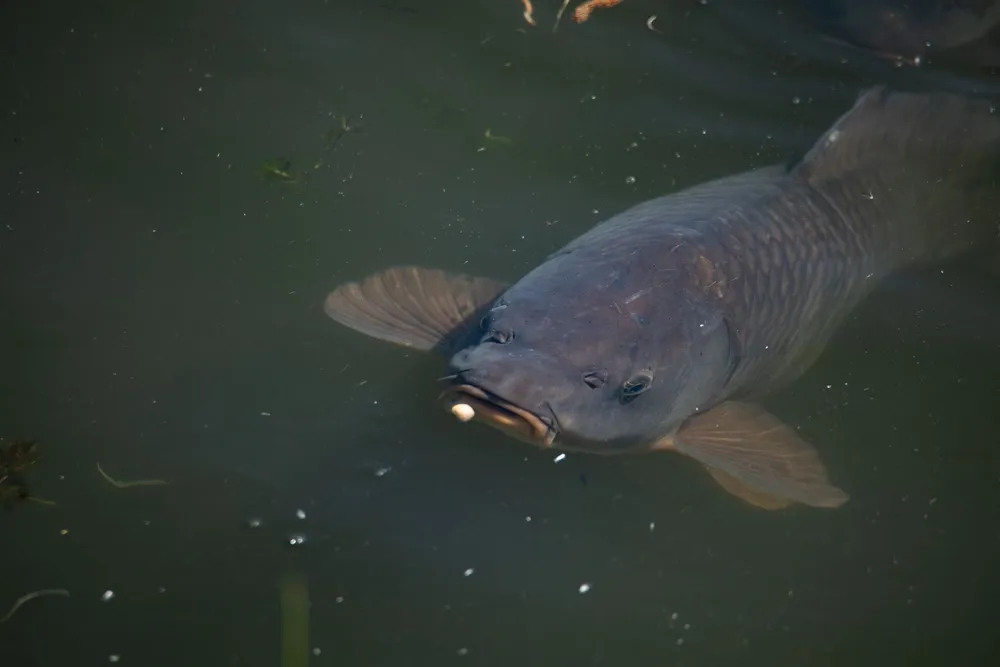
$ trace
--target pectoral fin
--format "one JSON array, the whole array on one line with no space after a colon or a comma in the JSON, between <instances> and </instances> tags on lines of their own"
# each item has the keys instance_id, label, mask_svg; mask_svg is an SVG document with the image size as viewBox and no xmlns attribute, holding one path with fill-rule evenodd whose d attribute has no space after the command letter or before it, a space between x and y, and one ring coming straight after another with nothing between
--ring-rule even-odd
<instances>
[{"instance_id":1,"label":"pectoral fin","mask_svg":"<svg viewBox=\"0 0 1000 667\"><path fill-rule=\"evenodd\" d=\"M829 482L825 468L815 449L788 426L758 406L736 402L725 402L705 413L691 418L683 424L673 438L673 448L697 460L709 468L714 479L726 490L751 504L768 509L778 509L795 502L817 507L836 508L845 503L850 496Z\"/></svg>"},{"instance_id":2,"label":"pectoral fin","mask_svg":"<svg viewBox=\"0 0 1000 667\"><path fill-rule=\"evenodd\" d=\"M339 323L371 337L424 351L435 349L448 350L462 334L477 313L490 305L507 286L499 281L419 267L394 267L367 277L360 281L343 284L328 294L324 304L325 313Z\"/></svg>"},{"instance_id":3,"label":"pectoral fin","mask_svg":"<svg viewBox=\"0 0 1000 667\"><path fill-rule=\"evenodd\" d=\"M722 470L705 465L705 468L711 477L726 491L751 505L768 510L777 510L786 508L792 505L793 501L775 496L756 489L750 486Z\"/></svg>"}]
</instances>

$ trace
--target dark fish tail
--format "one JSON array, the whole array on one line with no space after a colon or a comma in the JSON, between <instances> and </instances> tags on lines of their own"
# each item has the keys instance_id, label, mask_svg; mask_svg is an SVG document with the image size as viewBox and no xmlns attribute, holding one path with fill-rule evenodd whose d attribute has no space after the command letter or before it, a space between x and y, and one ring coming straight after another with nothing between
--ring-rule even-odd
<instances>
[{"instance_id":1,"label":"dark fish tail","mask_svg":"<svg viewBox=\"0 0 1000 667\"><path fill-rule=\"evenodd\" d=\"M988 100L943 93L908 93L876 87L861 95L855 105L826 132L793 171L822 195L859 237L867 237L869 251L878 254L878 274L907 264L937 262L997 237L998 181L1000 174L1000 114Z\"/></svg>"},{"instance_id":2,"label":"dark fish tail","mask_svg":"<svg viewBox=\"0 0 1000 667\"><path fill-rule=\"evenodd\" d=\"M715 224L716 241L703 249L713 263L727 266L722 272L728 282L723 299L739 340L740 362L726 393L764 394L795 379L814 362L847 314L888 274L904 266L936 262L996 240L1000 193L994 182L1000 163L1000 118L989 102L940 93L922 94L888 91L881 87L868 90L820 139L788 175L722 215Z\"/></svg>"}]
</instances>

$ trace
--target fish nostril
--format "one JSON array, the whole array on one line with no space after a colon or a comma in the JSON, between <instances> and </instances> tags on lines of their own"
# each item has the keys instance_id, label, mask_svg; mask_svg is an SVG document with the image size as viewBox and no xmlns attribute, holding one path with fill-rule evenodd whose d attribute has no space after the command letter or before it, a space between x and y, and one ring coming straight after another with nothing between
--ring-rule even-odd
<instances>
[{"instance_id":1,"label":"fish nostril","mask_svg":"<svg viewBox=\"0 0 1000 667\"><path fill-rule=\"evenodd\" d=\"M599 388L605 384L606 380L606 374L602 371L594 371L586 373L583 377L584 381L590 388L595 389Z\"/></svg>"},{"instance_id":2,"label":"fish nostril","mask_svg":"<svg viewBox=\"0 0 1000 667\"><path fill-rule=\"evenodd\" d=\"M464 349L454 354L450 362L450 364L453 368L464 369L471 365L471 354L469 349ZM460 369L459 373L466 372L461 370Z\"/></svg>"}]
</instances>

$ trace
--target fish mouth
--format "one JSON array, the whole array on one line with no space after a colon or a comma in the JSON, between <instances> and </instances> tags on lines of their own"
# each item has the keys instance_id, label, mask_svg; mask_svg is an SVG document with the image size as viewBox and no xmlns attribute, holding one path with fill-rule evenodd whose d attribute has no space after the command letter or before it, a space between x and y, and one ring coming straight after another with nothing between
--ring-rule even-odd
<instances>
[{"instance_id":1,"label":"fish mouth","mask_svg":"<svg viewBox=\"0 0 1000 667\"><path fill-rule=\"evenodd\" d=\"M462 421L476 420L486 423L520 440L545 448L551 447L559 431L555 415L544 417L527 410L473 385L461 384L449 388L440 395L439 399L453 415Z\"/></svg>"}]
</instances>

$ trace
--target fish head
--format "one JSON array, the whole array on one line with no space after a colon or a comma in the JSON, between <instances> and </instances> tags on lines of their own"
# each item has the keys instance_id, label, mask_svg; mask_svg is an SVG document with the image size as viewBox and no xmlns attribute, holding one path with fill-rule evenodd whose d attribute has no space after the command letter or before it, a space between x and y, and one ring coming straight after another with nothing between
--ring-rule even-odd
<instances>
[{"instance_id":1,"label":"fish head","mask_svg":"<svg viewBox=\"0 0 1000 667\"><path fill-rule=\"evenodd\" d=\"M601 453L612 453L647 448L717 396L732 370L733 348L729 328L721 310L710 301L669 285L631 292L634 298L609 299L606 286L533 289L520 283L502 295L486 313L471 343L450 357L449 385L440 398L460 421L474 419L488 423L514 437L544 447Z\"/></svg>"}]
</instances>

